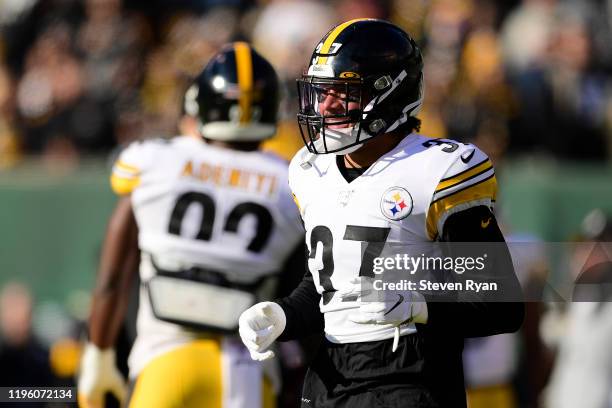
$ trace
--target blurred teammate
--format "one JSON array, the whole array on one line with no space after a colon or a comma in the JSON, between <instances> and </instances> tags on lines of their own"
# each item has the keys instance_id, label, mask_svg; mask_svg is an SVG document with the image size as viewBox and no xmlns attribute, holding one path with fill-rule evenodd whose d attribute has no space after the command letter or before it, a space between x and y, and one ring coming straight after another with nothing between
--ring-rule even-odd
<instances>
[{"instance_id":1,"label":"blurred teammate","mask_svg":"<svg viewBox=\"0 0 612 408\"><path fill-rule=\"evenodd\" d=\"M90 320L90 341L83 356L79 384L79 398L83 406L100 406L106 391L125 401L126 388L115 366L113 345L125 311L130 283L140 261L141 286L136 339L129 359L130 377L133 382L128 405L132 407L268 407L275 404L270 381L262 381L262 366L253 363L235 334L239 314L257 301L271 296L275 278L298 244L303 230L287 185L287 164L279 158L257 151L261 141L274 135L279 98L277 78L272 66L246 43L238 42L228 46L215 55L185 95L186 111L199 119L198 129L202 137L182 136L167 140L151 140L133 143L121 153L114 165L111 180L113 191L122 196L110 220L100 264ZM182 123L183 130L189 128L188 123Z\"/></svg>"},{"instance_id":2,"label":"blurred teammate","mask_svg":"<svg viewBox=\"0 0 612 408\"><path fill-rule=\"evenodd\" d=\"M557 347L557 354L549 384L543 395L543 406L547 408L568 408L578 406L582 408L612 408L612 244L612 217L599 208L589 213L582 223L582 239L586 242L576 244L570 264L575 268L571 272L575 283L572 295L572 301L568 305L564 317L560 312L550 311L541 329L550 331L542 333L550 344Z\"/></svg>"},{"instance_id":3,"label":"blurred teammate","mask_svg":"<svg viewBox=\"0 0 612 408\"><path fill-rule=\"evenodd\" d=\"M295 156L290 165L289 182L305 222L309 272L293 294L276 302L262 302L248 309L240 316L240 334L254 359L264 360L274 355L268 348L275 339L288 340L323 330L326 338L306 375L302 398L302 408L341 407L466 407L461 355L464 338L518 330L522 319L522 303L482 301L437 302L435 295L426 297L415 291L388 290L382 299L368 303L364 300L374 277L373 262L377 257L392 257L434 241L459 242L497 242L498 251L489 260L507 294L520 290L504 240L491 209L496 196L496 181L491 161L476 147L447 140L433 140L414 133L420 122L416 119L423 97L422 56L415 42L400 28L382 20L359 19L346 22L330 30L317 45L306 73L299 82L300 110L298 117L306 147Z\"/></svg>"},{"instance_id":4,"label":"blurred teammate","mask_svg":"<svg viewBox=\"0 0 612 408\"><path fill-rule=\"evenodd\" d=\"M520 333L507 333L481 338L466 339L463 355L464 370L468 404L469 408L509 408L530 406L531 400L539 394L539 384L546 375L548 358L546 352L534 331L537 330L540 315L539 302L530 302L525 304L525 318ZM512 259L514 270L526 295L531 299L540 299L542 290L548 271L545 249L540 239L534 235L523 233L510 233L505 229L505 234Z\"/></svg>"}]
</instances>

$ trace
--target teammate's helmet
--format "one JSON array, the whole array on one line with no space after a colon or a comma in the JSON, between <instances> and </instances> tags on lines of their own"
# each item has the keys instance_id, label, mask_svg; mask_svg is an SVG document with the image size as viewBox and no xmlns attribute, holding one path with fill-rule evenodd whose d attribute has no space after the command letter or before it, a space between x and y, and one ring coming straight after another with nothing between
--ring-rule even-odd
<instances>
[{"instance_id":1,"label":"teammate's helmet","mask_svg":"<svg viewBox=\"0 0 612 408\"><path fill-rule=\"evenodd\" d=\"M327 153L346 154L358 149L367 139L403 128L420 109L423 97L422 55L416 43L405 31L386 21L374 19L355 19L336 26L325 35L314 50L307 73L297 82L300 101L298 120L302 137L309 151L313 153ZM331 95L335 95L337 107L331 112L321 109L324 100Z\"/></svg>"},{"instance_id":2,"label":"teammate's helmet","mask_svg":"<svg viewBox=\"0 0 612 408\"><path fill-rule=\"evenodd\" d=\"M279 85L276 73L270 63L245 42L237 42L227 45L213 57L185 94L185 111L190 114L196 114L200 121L200 131L205 138L224 141L258 141L274 136L276 129L277 113L279 102Z\"/></svg>"}]
</instances>

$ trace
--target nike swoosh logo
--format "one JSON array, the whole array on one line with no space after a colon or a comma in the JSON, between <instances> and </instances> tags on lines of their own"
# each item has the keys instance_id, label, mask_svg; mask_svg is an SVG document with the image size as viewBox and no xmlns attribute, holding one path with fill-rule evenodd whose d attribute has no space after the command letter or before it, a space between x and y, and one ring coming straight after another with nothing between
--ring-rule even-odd
<instances>
[{"instance_id":1,"label":"nike swoosh logo","mask_svg":"<svg viewBox=\"0 0 612 408\"><path fill-rule=\"evenodd\" d=\"M486 221L486 222L483 220L481 220L481 228L483 228L483 229L488 227L490 223L491 219L491 217L489 217Z\"/></svg>"},{"instance_id":2,"label":"nike swoosh logo","mask_svg":"<svg viewBox=\"0 0 612 408\"><path fill-rule=\"evenodd\" d=\"M403 295L399 294L398 295L399 299L398 300L384 315L386 315L392 311L401 304L404 300L404 299Z\"/></svg>"},{"instance_id":3,"label":"nike swoosh logo","mask_svg":"<svg viewBox=\"0 0 612 408\"><path fill-rule=\"evenodd\" d=\"M471 149L473 150L465 157L460 155L462 162L467 164L471 160L474 155L475 151L475 149Z\"/></svg>"}]
</instances>

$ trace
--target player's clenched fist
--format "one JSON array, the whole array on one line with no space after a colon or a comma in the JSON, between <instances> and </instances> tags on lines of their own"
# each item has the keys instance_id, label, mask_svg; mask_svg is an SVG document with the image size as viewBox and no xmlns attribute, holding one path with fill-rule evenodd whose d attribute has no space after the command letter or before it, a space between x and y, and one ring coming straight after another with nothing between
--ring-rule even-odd
<instances>
[{"instance_id":1,"label":"player's clenched fist","mask_svg":"<svg viewBox=\"0 0 612 408\"><path fill-rule=\"evenodd\" d=\"M261 361L274 357L274 352L268 349L275 339L279 337L285 329L286 323L286 317L282 308L277 304L273 302L261 302L251 307L242 313L239 319L239 333L242 341L249 350L253 360Z\"/></svg>"},{"instance_id":2,"label":"player's clenched fist","mask_svg":"<svg viewBox=\"0 0 612 408\"><path fill-rule=\"evenodd\" d=\"M120 402L123 405L127 392L127 387L124 378L116 367L115 362L115 352L112 348L102 350L92 343L88 343L85 348L81 361L80 373L78 383L78 392L79 406L87 408L93 408L104 407L104 395L108 392L112 393Z\"/></svg>"}]
</instances>

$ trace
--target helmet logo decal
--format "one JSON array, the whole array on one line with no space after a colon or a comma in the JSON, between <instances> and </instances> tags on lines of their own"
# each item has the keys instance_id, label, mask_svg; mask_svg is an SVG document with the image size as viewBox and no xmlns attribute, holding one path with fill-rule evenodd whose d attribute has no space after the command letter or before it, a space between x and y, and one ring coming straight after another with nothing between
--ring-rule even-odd
<instances>
[{"instance_id":1,"label":"helmet logo decal","mask_svg":"<svg viewBox=\"0 0 612 408\"><path fill-rule=\"evenodd\" d=\"M356 78L360 78L360 76L359 74L354 72L346 71L347 72L343 72L338 76L341 78L347 78L351 79Z\"/></svg>"},{"instance_id":2,"label":"helmet logo decal","mask_svg":"<svg viewBox=\"0 0 612 408\"><path fill-rule=\"evenodd\" d=\"M405 218L410 215L413 207L413 200L409 192L405 189L397 185L386 190L381 197L380 208L383 215L388 219L394 221L398 221Z\"/></svg>"}]
</instances>

